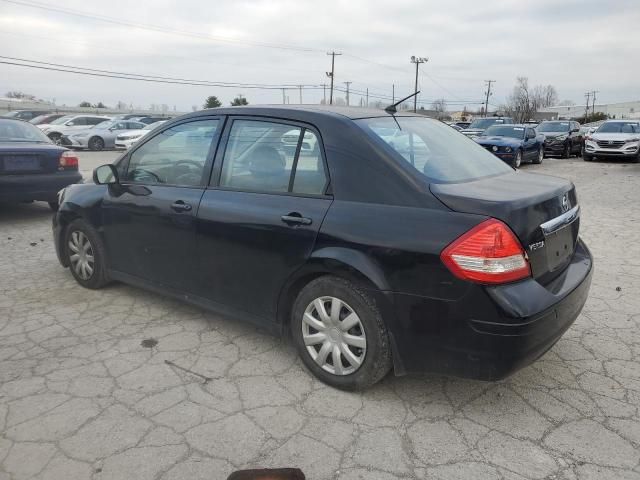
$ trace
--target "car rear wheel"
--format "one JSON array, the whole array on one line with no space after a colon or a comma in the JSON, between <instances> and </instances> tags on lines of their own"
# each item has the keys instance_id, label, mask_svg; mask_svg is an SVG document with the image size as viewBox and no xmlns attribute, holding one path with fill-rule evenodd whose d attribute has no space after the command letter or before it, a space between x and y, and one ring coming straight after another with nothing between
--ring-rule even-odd
<instances>
[{"instance_id":1,"label":"car rear wheel","mask_svg":"<svg viewBox=\"0 0 640 480\"><path fill-rule=\"evenodd\" d=\"M583 153L583 160L589 162L591 162L593 160L593 156L589 154L585 153Z\"/></svg>"},{"instance_id":2,"label":"car rear wheel","mask_svg":"<svg viewBox=\"0 0 640 480\"><path fill-rule=\"evenodd\" d=\"M567 159L571 157L571 143L567 142L565 145L562 157L563 158Z\"/></svg>"},{"instance_id":3,"label":"car rear wheel","mask_svg":"<svg viewBox=\"0 0 640 480\"><path fill-rule=\"evenodd\" d=\"M68 264L72 274L75 279L81 286L91 289L99 289L108 283L105 260L104 247L96 231L84 221L79 219L70 223L66 230L64 248L67 255Z\"/></svg>"},{"instance_id":4,"label":"car rear wheel","mask_svg":"<svg viewBox=\"0 0 640 480\"><path fill-rule=\"evenodd\" d=\"M544 148L542 147L540 147L536 156L533 161L534 164L541 164L543 160L544 156Z\"/></svg>"},{"instance_id":5,"label":"car rear wheel","mask_svg":"<svg viewBox=\"0 0 640 480\"><path fill-rule=\"evenodd\" d=\"M522 151L520 150L518 150L514 158L512 165L515 169L520 168L522 161Z\"/></svg>"},{"instance_id":6,"label":"car rear wheel","mask_svg":"<svg viewBox=\"0 0 640 480\"><path fill-rule=\"evenodd\" d=\"M391 352L387 330L381 315L373 300L365 292L349 281L334 276L325 276L311 282L302 289L294 303L292 311L291 330L295 345L302 360L308 369L323 382L334 387L346 390L354 390L369 387L383 378L391 368Z\"/></svg>"},{"instance_id":7,"label":"car rear wheel","mask_svg":"<svg viewBox=\"0 0 640 480\"><path fill-rule=\"evenodd\" d=\"M48 135L48 136L53 143L57 145L60 145L61 143L61 134L57 133L52 133Z\"/></svg>"},{"instance_id":8,"label":"car rear wheel","mask_svg":"<svg viewBox=\"0 0 640 480\"><path fill-rule=\"evenodd\" d=\"M93 151L99 151L104 149L105 143L104 145L104 140L100 137L93 137L89 140L88 145L89 149Z\"/></svg>"}]
</instances>

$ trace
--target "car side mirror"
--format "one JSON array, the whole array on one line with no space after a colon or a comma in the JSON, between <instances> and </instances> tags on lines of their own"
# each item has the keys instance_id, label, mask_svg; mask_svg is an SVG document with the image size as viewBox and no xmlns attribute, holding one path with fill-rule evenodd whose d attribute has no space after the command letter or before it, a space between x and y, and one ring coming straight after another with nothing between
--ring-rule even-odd
<instances>
[{"instance_id":1,"label":"car side mirror","mask_svg":"<svg viewBox=\"0 0 640 480\"><path fill-rule=\"evenodd\" d=\"M96 168L93 172L93 182L98 185L102 185L119 184L119 177L118 172L115 166L111 164L106 164Z\"/></svg>"},{"instance_id":2,"label":"car side mirror","mask_svg":"<svg viewBox=\"0 0 640 480\"><path fill-rule=\"evenodd\" d=\"M575 133L579 132L579 129L573 129L572 128L571 133Z\"/></svg>"}]
</instances>

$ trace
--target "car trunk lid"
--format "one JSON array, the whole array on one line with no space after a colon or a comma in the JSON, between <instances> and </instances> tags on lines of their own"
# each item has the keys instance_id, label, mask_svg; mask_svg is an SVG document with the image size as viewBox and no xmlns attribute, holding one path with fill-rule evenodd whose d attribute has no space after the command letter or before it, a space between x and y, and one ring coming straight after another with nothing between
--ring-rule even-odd
<instances>
[{"instance_id":1,"label":"car trunk lid","mask_svg":"<svg viewBox=\"0 0 640 480\"><path fill-rule=\"evenodd\" d=\"M455 211L482 215L499 219L508 225L521 242L530 262L533 276L543 284L555 278L569 263L573 255L579 232L579 209L574 185L568 180L544 175L515 172L462 183L438 184L430 184L430 191L448 207Z\"/></svg>"},{"instance_id":2,"label":"car trunk lid","mask_svg":"<svg viewBox=\"0 0 640 480\"><path fill-rule=\"evenodd\" d=\"M66 149L48 144L30 143L8 143L0 146L0 175L18 175L46 173L52 173L58 170L60 156Z\"/></svg>"}]
</instances>

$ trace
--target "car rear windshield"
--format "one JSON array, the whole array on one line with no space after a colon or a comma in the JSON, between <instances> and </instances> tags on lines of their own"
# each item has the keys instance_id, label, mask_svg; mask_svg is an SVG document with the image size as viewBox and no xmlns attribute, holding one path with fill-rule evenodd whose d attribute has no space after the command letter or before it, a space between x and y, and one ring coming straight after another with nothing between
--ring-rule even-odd
<instances>
[{"instance_id":1,"label":"car rear windshield","mask_svg":"<svg viewBox=\"0 0 640 480\"><path fill-rule=\"evenodd\" d=\"M513 138L520 139L524 137L524 127L510 126L492 126L487 129L484 133L485 136L490 136L509 137Z\"/></svg>"},{"instance_id":2,"label":"car rear windshield","mask_svg":"<svg viewBox=\"0 0 640 480\"><path fill-rule=\"evenodd\" d=\"M407 163L425 177L430 183L458 183L511 172L514 171L502 161L471 140L440 121L419 117L389 116L356 120L356 123L376 141L384 144L398 161Z\"/></svg>"},{"instance_id":3,"label":"car rear windshield","mask_svg":"<svg viewBox=\"0 0 640 480\"><path fill-rule=\"evenodd\" d=\"M640 124L633 122L605 122L598 128L597 133L640 133Z\"/></svg>"},{"instance_id":4,"label":"car rear windshield","mask_svg":"<svg viewBox=\"0 0 640 480\"><path fill-rule=\"evenodd\" d=\"M570 122L543 122L536 128L540 132L568 132L570 128Z\"/></svg>"},{"instance_id":5,"label":"car rear windshield","mask_svg":"<svg viewBox=\"0 0 640 480\"><path fill-rule=\"evenodd\" d=\"M50 141L46 135L38 128L26 122L11 120L4 120L0 119L0 142L27 142L50 143Z\"/></svg>"}]
</instances>

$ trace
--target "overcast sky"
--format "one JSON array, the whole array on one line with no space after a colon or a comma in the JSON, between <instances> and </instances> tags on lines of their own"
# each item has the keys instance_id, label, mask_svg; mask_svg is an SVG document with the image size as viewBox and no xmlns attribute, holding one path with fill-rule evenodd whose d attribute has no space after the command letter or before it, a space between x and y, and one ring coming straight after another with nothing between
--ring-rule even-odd
<instances>
[{"instance_id":1,"label":"overcast sky","mask_svg":"<svg viewBox=\"0 0 640 480\"><path fill-rule=\"evenodd\" d=\"M497 80L491 103L499 106L512 89L517 76L527 76L531 84L554 84L561 98L581 104L585 91L598 90L598 103L640 100L640 0L445 0L323 0L157 0L151 1L20 0L21 5L0 0L0 55L99 69L141 74L227 82L319 85L329 82L324 72L330 69L330 57L325 53L333 49L345 54L336 58L336 85L344 88L343 82L352 81L351 89L362 92L368 87L372 95L390 95L395 82L396 96L412 92L415 70L409 59L411 55L430 57L419 80L422 101L446 98L452 111L455 102L467 102L470 107L477 108L483 97L485 79ZM216 95L226 104L240 92L252 103L282 103L282 91L158 84L83 76L0 64L0 96L9 90L20 90L70 106L85 100L113 105L119 100L141 107L164 103L183 111L202 104L207 95ZM191 36L129 26L24 5L27 3L191 33ZM322 89L303 91L303 103L316 103L324 96ZM291 103L299 103L299 92L294 89L286 91ZM360 95L352 94L351 103L358 103Z\"/></svg>"}]
</instances>

